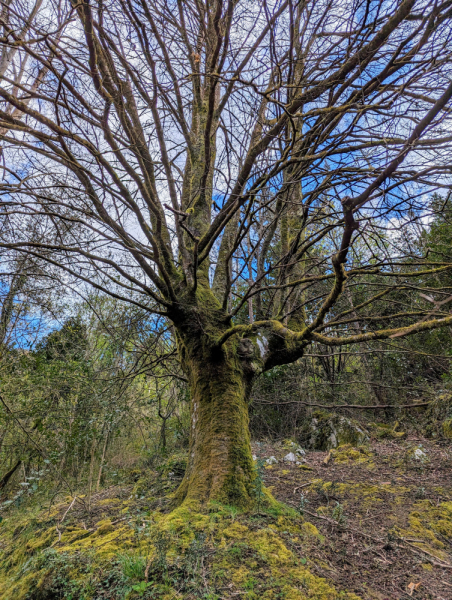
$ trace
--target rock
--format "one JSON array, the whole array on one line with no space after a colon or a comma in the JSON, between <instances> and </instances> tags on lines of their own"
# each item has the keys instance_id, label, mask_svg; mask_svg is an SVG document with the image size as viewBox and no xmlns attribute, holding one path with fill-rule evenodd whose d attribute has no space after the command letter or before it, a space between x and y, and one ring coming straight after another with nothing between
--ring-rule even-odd
<instances>
[{"instance_id":1,"label":"rock","mask_svg":"<svg viewBox=\"0 0 452 600\"><path fill-rule=\"evenodd\" d=\"M298 456L301 457L305 457L306 453L306 452L300 445L295 442L291 440L286 440L283 445L284 448L294 453Z\"/></svg>"},{"instance_id":2,"label":"rock","mask_svg":"<svg viewBox=\"0 0 452 600\"><path fill-rule=\"evenodd\" d=\"M428 460L427 454L420 448L416 448L413 452L413 458L418 461L424 462L427 460Z\"/></svg>"},{"instance_id":3,"label":"rock","mask_svg":"<svg viewBox=\"0 0 452 600\"><path fill-rule=\"evenodd\" d=\"M429 458L427 454L424 450L420 444L419 446L410 448L405 452L404 459L405 462L412 462L425 463L429 461Z\"/></svg>"},{"instance_id":4,"label":"rock","mask_svg":"<svg viewBox=\"0 0 452 600\"><path fill-rule=\"evenodd\" d=\"M300 432L300 437L303 444L310 449L326 451L337 447L343 444L350 444L353 446L359 446L369 442L369 436L359 423L346 417L324 411L317 411L313 413L311 421L306 424Z\"/></svg>"},{"instance_id":5,"label":"rock","mask_svg":"<svg viewBox=\"0 0 452 600\"><path fill-rule=\"evenodd\" d=\"M271 456L264 462L269 465L277 464L278 462L278 461L275 456Z\"/></svg>"},{"instance_id":6,"label":"rock","mask_svg":"<svg viewBox=\"0 0 452 600\"><path fill-rule=\"evenodd\" d=\"M334 463L346 463L355 462L359 463L370 462L372 455L369 450L363 447L354 447L348 444L338 446L338 448L329 451L330 458L334 459Z\"/></svg>"},{"instance_id":7,"label":"rock","mask_svg":"<svg viewBox=\"0 0 452 600\"><path fill-rule=\"evenodd\" d=\"M296 463L297 462L297 458L293 452L289 452L284 458L285 461L292 462Z\"/></svg>"},{"instance_id":8,"label":"rock","mask_svg":"<svg viewBox=\"0 0 452 600\"><path fill-rule=\"evenodd\" d=\"M449 438L447 439L452 439L452 418L448 418L443 422L442 427L444 437Z\"/></svg>"},{"instance_id":9,"label":"rock","mask_svg":"<svg viewBox=\"0 0 452 600\"><path fill-rule=\"evenodd\" d=\"M300 469L307 471L313 471L314 469L310 466L306 464L301 464L299 465Z\"/></svg>"},{"instance_id":10,"label":"rock","mask_svg":"<svg viewBox=\"0 0 452 600\"><path fill-rule=\"evenodd\" d=\"M424 423L424 432L427 437L452 439L452 394L443 390L428 406L425 412Z\"/></svg>"},{"instance_id":11,"label":"rock","mask_svg":"<svg viewBox=\"0 0 452 600\"><path fill-rule=\"evenodd\" d=\"M405 439L407 436L406 432L402 431L398 431L399 425L398 420L394 425L390 424L380 423L370 424L375 427L375 436L380 439Z\"/></svg>"}]
</instances>

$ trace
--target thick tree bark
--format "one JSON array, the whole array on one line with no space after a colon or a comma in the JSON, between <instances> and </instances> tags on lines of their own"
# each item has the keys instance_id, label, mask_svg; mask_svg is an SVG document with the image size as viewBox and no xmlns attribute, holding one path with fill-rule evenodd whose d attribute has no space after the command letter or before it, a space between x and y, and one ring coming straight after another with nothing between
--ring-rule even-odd
<instances>
[{"instance_id":1,"label":"thick tree bark","mask_svg":"<svg viewBox=\"0 0 452 600\"><path fill-rule=\"evenodd\" d=\"M177 504L184 502L204 504L212 500L245 508L253 505L255 471L252 458L249 432L248 401L256 368L253 358L254 350L249 340L233 340L219 349L215 349L210 342L212 336L206 336L204 332L212 326L212 318L206 324L205 317L212 316L212 310L198 311L198 316L203 316L201 325L197 319L192 319L189 333L184 327L179 341L181 361L188 378L191 391L191 420L188 465L184 478L176 494Z\"/></svg>"},{"instance_id":2,"label":"thick tree bark","mask_svg":"<svg viewBox=\"0 0 452 600\"><path fill-rule=\"evenodd\" d=\"M184 479L177 493L177 502L192 501L204 503L210 500L216 500L224 503L246 507L253 502L253 485L254 473L248 424L248 408L249 384L237 356L223 356L218 360L190 361L191 369L189 375L192 396L191 409L191 426L188 464Z\"/></svg>"}]
</instances>

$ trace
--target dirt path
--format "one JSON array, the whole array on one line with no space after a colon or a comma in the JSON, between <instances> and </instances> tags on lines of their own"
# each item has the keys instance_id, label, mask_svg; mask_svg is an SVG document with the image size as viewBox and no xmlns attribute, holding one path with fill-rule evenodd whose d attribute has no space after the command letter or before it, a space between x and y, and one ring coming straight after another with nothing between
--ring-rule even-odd
<instances>
[{"instance_id":1,"label":"dirt path","mask_svg":"<svg viewBox=\"0 0 452 600\"><path fill-rule=\"evenodd\" d=\"M256 444L253 449L258 458L277 457L279 463L265 469L265 481L276 498L302 510L306 519L315 525L325 538L309 556L309 569L330 580L340 589L352 591L366 599L387 600L409 598L443 600L452 600L452 449L423 439L409 438L403 441L373 442L368 451L359 452L350 448L341 451L308 453L304 465L295 465L282 460L287 451L280 445ZM418 447L427 456L418 460L413 454Z\"/></svg>"}]
</instances>

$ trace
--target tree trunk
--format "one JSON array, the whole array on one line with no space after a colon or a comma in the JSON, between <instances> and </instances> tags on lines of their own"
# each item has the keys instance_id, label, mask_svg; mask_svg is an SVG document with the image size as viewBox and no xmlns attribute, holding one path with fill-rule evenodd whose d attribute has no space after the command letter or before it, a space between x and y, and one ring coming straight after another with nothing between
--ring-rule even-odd
<instances>
[{"instance_id":1,"label":"tree trunk","mask_svg":"<svg viewBox=\"0 0 452 600\"><path fill-rule=\"evenodd\" d=\"M16 463L0 480L0 490L2 490L6 486L8 482L17 470L21 465L23 460L19 459Z\"/></svg>"},{"instance_id":2,"label":"tree trunk","mask_svg":"<svg viewBox=\"0 0 452 600\"><path fill-rule=\"evenodd\" d=\"M245 508L253 505L255 472L252 459L249 430L248 399L251 386L251 379L237 350L237 344L232 344L220 352L220 356L214 357L206 350L194 358L185 356L182 361L189 379L191 391L191 422L188 466L183 480L176 494L177 503L187 502L203 504L212 500Z\"/></svg>"}]
</instances>

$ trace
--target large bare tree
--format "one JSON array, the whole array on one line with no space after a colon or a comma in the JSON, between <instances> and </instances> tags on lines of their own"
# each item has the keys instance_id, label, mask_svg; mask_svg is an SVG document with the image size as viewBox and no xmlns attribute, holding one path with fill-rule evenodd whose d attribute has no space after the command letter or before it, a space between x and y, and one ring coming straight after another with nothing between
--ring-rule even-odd
<instances>
[{"instance_id":1,"label":"large bare tree","mask_svg":"<svg viewBox=\"0 0 452 600\"><path fill-rule=\"evenodd\" d=\"M437 273L452 268L448 260L431 259L411 241L415 221L428 221L428 194L451 187L452 7L451 0L283 0L80 0L66 7L55 0L45 0L25 39L18 0L4 5L2 47L26 60L26 73L17 84L7 68L0 87L2 142L5 163L2 187L2 217L13 225L2 247L45 259L60 269L63 279L84 282L168 319L175 334L180 361L192 391L189 465L177 495L178 501L203 502L213 499L246 506L252 502L254 473L248 428L247 401L253 381L262 372L300 359L310 344L333 346L399 337L452 323L444 300L448 291L435 284ZM68 9L71 17L63 32L57 24ZM35 221L39 237L29 238L30 219ZM42 68L47 74L38 87L33 84ZM435 308L422 295L434 294Z\"/></svg>"}]
</instances>

